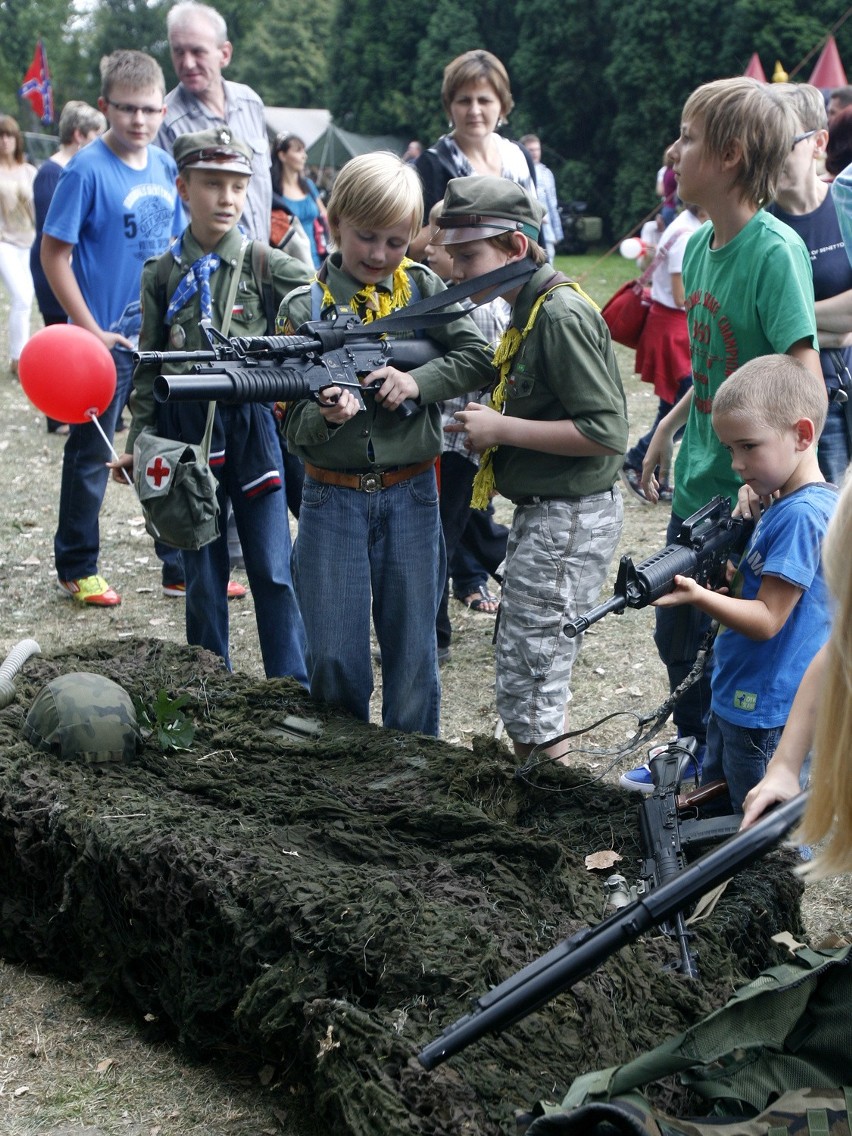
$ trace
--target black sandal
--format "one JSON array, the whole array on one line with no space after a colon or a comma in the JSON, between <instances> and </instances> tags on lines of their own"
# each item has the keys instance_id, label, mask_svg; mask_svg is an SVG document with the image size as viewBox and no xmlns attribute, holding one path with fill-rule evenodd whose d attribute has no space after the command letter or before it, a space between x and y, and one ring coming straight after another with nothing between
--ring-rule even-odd
<instances>
[{"instance_id":1,"label":"black sandal","mask_svg":"<svg viewBox=\"0 0 852 1136\"><path fill-rule=\"evenodd\" d=\"M489 615L496 615L496 608L499 607L499 598L490 593L486 585L481 585L475 594L471 594L473 598L458 596L456 598L472 611L482 614ZM496 605L494 611L488 611L486 605Z\"/></svg>"}]
</instances>

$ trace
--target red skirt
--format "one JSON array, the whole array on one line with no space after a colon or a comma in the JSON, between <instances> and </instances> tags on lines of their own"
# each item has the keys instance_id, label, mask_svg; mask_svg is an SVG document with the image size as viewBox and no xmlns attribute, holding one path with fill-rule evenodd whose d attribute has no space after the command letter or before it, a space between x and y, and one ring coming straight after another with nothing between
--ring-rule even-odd
<instances>
[{"instance_id":1,"label":"red skirt","mask_svg":"<svg viewBox=\"0 0 852 1136\"><path fill-rule=\"evenodd\" d=\"M665 402L674 403L679 384L691 371L691 357L686 313L681 309L674 309L653 301L636 351L635 370L642 380L652 384L658 397Z\"/></svg>"}]
</instances>

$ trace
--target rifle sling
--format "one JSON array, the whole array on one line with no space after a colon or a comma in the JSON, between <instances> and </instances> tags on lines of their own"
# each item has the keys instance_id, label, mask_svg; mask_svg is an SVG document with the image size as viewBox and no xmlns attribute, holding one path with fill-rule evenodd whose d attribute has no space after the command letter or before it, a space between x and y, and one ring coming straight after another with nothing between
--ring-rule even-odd
<instances>
[{"instance_id":1,"label":"rifle sling","mask_svg":"<svg viewBox=\"0 0 852 1136\"><path fill-rule=\"evenodd\" d=\"M421 329L448 324L468 312L443 310L476 293L486 291L486 296L473 306L477 307L496 297L509 284L523 284L538 270L538 266L527 259L509 264L425 298L385 317L357 327L351 333L359 337Z\"/></svg>"}]
</instances>

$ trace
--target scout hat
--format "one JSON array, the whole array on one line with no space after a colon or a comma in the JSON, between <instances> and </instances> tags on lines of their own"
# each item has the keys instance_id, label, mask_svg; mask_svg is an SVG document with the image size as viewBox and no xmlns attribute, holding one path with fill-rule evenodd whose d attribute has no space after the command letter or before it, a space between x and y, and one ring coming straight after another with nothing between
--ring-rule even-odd
<instances>
[{"instance_id":1,"label":"scout hat","mask_svg":"<svg viewBox=\"0 0 852 1136\"><path fill-rule=\"evenodd\" d=\"M222 126L199 132L180 135L175 139L173 146L173 155L180 173L186 169L207 169L251 175L252 171L251 164L252 152L247 145L235 137L229 128Z\"/></svg>"},{"instance_id":2,"label":"scout hat","mask_svg":"<svg viewBox=\"0 0 852 1136\"><path fill-rule=\"evenodd\" d=\"M531 240L537 241L545 211L539 201L518 184L505 178L492 176L471 176L449 180L445 193L442 213L437 220L437 229L430 238L433 243L447 245L492 237L507 232L522 232Z\"/></svg>"}]
</instances>

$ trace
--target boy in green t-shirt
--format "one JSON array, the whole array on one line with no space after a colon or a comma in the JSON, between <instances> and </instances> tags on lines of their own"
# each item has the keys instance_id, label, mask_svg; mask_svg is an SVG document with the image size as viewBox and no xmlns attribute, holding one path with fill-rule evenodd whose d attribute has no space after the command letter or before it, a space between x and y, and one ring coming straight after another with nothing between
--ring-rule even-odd
<instances>
[{"instance_id":1,"label":"boy in green t-shirt","mask_svg":"<svg viewBox=\"0 0 852 1136\"><path fill-rule=\"evenodd\" d=\"M738 485L726 453L714 433L711 419L713 398L723 380L754 357L788 353L822 378L817 350L812 275L807 247L795 233L762 208L772 197L785 162L797 140L795 117L788 96L750 78L735 78L706 83L691 94L683 109L680 136L669 149L681 199L703 208L710 218L690 239L682 265L693 369L693 390L659 423L644 460L642 487L651 501L658 501L659 484L669 480L674 433L686 423L675 466L673 507L666 540L673 542L684 520L717 494L736 499ZM657 610L655 640L673 691L690 672L710 620L690 607ZM673 716L679 736L695 736L703 746L710 703L709 673L705 673L676 704ZM622 786L649 792L653 788L647 766L623 775Z\"/></svg>"}]
</instances>

